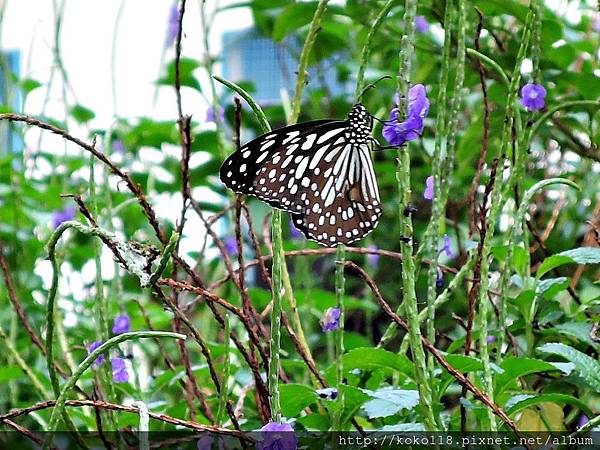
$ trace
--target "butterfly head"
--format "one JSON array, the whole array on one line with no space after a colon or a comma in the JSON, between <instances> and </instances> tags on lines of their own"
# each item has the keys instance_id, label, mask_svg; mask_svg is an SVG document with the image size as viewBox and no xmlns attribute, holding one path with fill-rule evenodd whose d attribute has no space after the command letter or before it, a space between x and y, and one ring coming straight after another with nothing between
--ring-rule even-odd
<instances>
[{"instance_id":1,"label":"butterfly head","mask_svg":"<svg viewBox=\"0 0 600 450\"><path fill-rule=\"evenodd\" d=\"M360 103L356 103L348 114L348 119L352 127L357 134L370 135L373 125L373 121L372 117L365 107L365 106Z\"/></svg>"}]
</instances>

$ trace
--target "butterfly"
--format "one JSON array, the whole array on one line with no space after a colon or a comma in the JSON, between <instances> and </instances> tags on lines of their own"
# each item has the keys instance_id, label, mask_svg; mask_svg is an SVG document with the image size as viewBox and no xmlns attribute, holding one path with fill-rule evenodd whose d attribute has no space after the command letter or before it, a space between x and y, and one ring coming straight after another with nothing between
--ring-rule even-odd
<instances>
[{"instance_id":1,"label":"butterfly","mask_svg":"<svg viewBox=\"0 0 600 450\"><path fill-rule=\"evenodd\" d=\"M370 154L371 144L377 141L371 136L373 118L362 104L358 103L351 108L346 120L318 120L301 123L281 128L255 138L230 155L221 166L220 177L223 183L235 192L254 196L274 207L290 213L293 223L307 238L325 246L351 243L364 237L376 227L382 212L377 182Z\"/></svg>"}]
</instances>

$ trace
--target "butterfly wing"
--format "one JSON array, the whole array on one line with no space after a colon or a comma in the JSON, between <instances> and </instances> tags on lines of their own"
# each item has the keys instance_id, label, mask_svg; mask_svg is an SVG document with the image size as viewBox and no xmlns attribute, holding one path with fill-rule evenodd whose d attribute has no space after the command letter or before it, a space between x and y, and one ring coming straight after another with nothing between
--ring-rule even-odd
<instances>
[{"instance_id":1,"label":"butterfly wing","mask_svg":"<svg viewBox=\"0 0 600 450\"><path fill-rule=\"evenodd\" d=\"M220 178L227 187L240 194L254 194L254 180L261 167L273 158L288 143L302 134L320 126L332 122L331 120L316 120L286 127L271 131L252 140L230 155L223 163L220 170Z\"/></svg>"},{"instance_id":2,"label":"butterfly wing","mask_svg":"<svg viewBox=\"0 0 600 450\"><path fill-rule=\"evenodd\" d=\"M370 155L369 147L366 143L356 144L348 143L338 152L324 157L314 168L304 210L300 213L292 214L293 223L307 238L315 241L324 246L334 246L340 243L348 244L364 237L376 227L382 212L377 183Z\"/></svg>"}]
</instances>

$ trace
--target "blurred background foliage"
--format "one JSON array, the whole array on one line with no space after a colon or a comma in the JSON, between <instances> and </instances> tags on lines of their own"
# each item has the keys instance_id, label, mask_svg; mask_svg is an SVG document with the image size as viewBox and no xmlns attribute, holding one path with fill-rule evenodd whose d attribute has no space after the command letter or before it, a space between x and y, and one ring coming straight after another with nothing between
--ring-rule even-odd
<instances>
[{"instance_id":1,"label":"blurred background foliage","mask_svg":"<svg viewBox=\"0 0 600 450\"><path fill-rule=\"evenodd\" d=\"M540 292L527 293L517 275L513 277L508 296L508 329L513 339L503 351L508 356L495 370L496 401L525 429L574 430L584 416L599 413L598 345L595 330L600 291L598 265L559 265ZM0 123L0 242L16 295L36 333L43 336L49 281L46 244L59 214L75 204L66 194L78 194L90 202L90 156L72 144L37 139L37 133L22 125ZM556 114L542 126L528 151L527 170L520 181L525 189L548 177L564 177L576 182L582 190L548 189L536 195L529 209L531 271L549 256L577 247L598 247L600 224L600 121L591 109L574 109ZM409 357L397 354L400 336L387 345L387 351L375 348L388 324L360 277L348 272L344 367L348 378L346 413L365 427L422 427L420 414L410 394L416 390ZM182 180L177 122L144 117L118 117L108 130L90 127L95 112L66 98L66 117L39 117L90 142L97 138L97 146L140 185L151 204L161 195L170 205L158 215L167 235L179 224ZM359 55L372 21L383 5L381 1L349 0L329 5L311 57L301 119L344 118L354 102L352 95ZM539 82L547 88L546 109L570 100L597 100L600 96L599 64L600 18L592 3L565 0L544 5ZM206 128L205 111L192 111L192 159L190 179L195 199L207 218L224 210L232 198L217 177L223 157L233 151L234 111L231 91L219 88L214 99L204 74L223 62L217 53L202 61L185 57L185 47L202 44L185 41L181 70L182 94L193 88L224 111L224 120ZM116 403L141 398L153 411L209 423L195 399L193 415L183 399L180 381L188 379L175 342L122 344L118 353L128 359L131 383L117 383L111 394L96 372L88 371L78 385L87 396L107 397ZM69 231L58 246L61 269L58 309L64 328L57 360L66 367L85 358L86 346L99 339L96 311L96 271L93 238ZM468 55L465 76L465 98L458 121L456 162L443 234L449 234L457 257L439 259L450 268L461 268L474 242L467 225L468 195L480 153L483 127L483 98L475 59ZM418 3L418 12L430 25L416 36L413 82L425 84L431 107L422 138L411 144L415 240L417 245L431 217L430 203L423 199L425 180L431 173L443 33L444 1L430 0ZM318 321L328 307L334 306L334 254L315 254L286 258L304 331L319 368L332 381L334 376L331 335L322 332ZM0 283L0 349L10 343L41 381L48 397L34 390L9 351L0 353L0 413L53 397L43 355L31 342L9 301L6 283ZM228 360L231 377L226 381L233 403L241 402L243 429L256 429L262 425L256 409L250 371L234 345L225 345L223 333L206 304L183 292L178 301L208 342L219 374ZM467 46L473 49L478 7L485 19L480 49L511 75L528 6L517 0L475 0L468 2ZM103 249L103 279L110 321L121 312L130 315L132 329L171 329L173 316L151 292L141 289L137 279L112 263L108 250ZM122 182L95 163L97 222L126 239L161 247L140 208ZM296 429L328 429L330 402L316 396L307 368L284 332L282 366L291 384L281 386L283 414L296 420ZM317 1L254 0L224 8L250 7L258 34L281 44L297 58ZM372 153L384 208L379 228L356 246L397 252L399 236L395 152ZM201 223L184 229L186 241L179 251L209 286L228 274L221 254ZM403 10L401 5L393 8L372 42L367 80L396 74ZM437 347L452 354L462 354L468 280L436 314ZM401 302L400 265L397 259L348 253L348 258L369 270L393 309ZM495 72L485 66L491 112L490 144L482 184L487 183L491 162L498 156L507 91ZM5 58L2 67L6 83L1 111L15 112L15 97L23 104L31 92L44 87L49 81L14 76ZM450 429L459 429L459 386L444 372L434 379L442 416ZM205 361L192 339L186 342L194 376L213 411L219 402ZM385 119L393 106L394 82L381 82L362 99L372 115ZM494 247L492 287L507 253L503 235L514 216L514 202L508 201L503 210ZM267 307L271 296L256 265L246 272L250 298L258 312ZM270 252L263 238L263 223L270 209L252 198L246 198L264 254ZM285 98L262 105L273 128L285 125L288 102ZM245 104L242 111L242 143L260 133L259 123ZM285 222L285 251L317 249L317 245L294 235ZM213 223L213 231L225 242L235 235L230 211ZM535 295L539 302L533 322L534 343L525 340L528 294ZM451 360L478 383L480 364L477 355ZM157 89L174 89L175 63L167 58ZM81 408L69 412L79 428L95 429L95 417ZM239 307L240 295L231 283L223 283L213 291ZM325 66L335 68L335 84L350 87L335 96L321 75ZM44 428L49 411L40 411L21 421L30 428ZM475 429L485 415L480 404L464 401L471 413L470 426ZM117 427L137 426L136 416L115 413ZM417 298L426 299L426 269L419 272ZM255 257L245 224L243 233L245 260ZM231 326L244 342L248 339L241 324L232 317ZM257 86L240 79L235 80L252 94ZM525 121L536 119L540 114L521 111ZM237 266L234 247L226 246L233 265ZM152 430L172 427L161 422L151 422ZM543 402L523 404L525 400L544 395ZM524 66L523 83L533 81ZM381 126L376 124L374 134L381 142ZM489 340L492 353L497 352L492 334ZM388 391L410 393L402 396L386 395ZM166 363L161 351L170 356L172 367ZM446 285L453 277L450 269L445 275ZM515 249L512 258L519 259L523 252ZM86 221L80 213L74 213L75 220ZM492 330L499 329L492 314Z\"/></svg>"}]
</instances>

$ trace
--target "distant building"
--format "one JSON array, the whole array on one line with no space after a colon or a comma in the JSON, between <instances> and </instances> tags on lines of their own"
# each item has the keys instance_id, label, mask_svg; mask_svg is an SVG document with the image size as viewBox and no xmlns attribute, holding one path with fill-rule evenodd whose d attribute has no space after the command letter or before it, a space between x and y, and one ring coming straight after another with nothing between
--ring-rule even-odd
<instances>
[{"instance_id":1,"label":"distant building","mask_svg":"<svg viewBox=\"0 0 600 450\"><path fill-rule=\"evenodd\" d=\"M222 63L224 77L235 82L244 81L252 83L255 90L252 95L261 104L281 103L281 89L286 89L292 96L294 91L298 61L302 43L289 37L279 44L268 37L261 36L255 28L249 28L244 30L227 32L223 34L223 51L220 59ZM312 89L325 87L332 97L338 96L350 92L348 83L340 83L337 79L337 73L335 65L336 56L323 61L317 66L310 69L311 74L307 88Z\"/></svg>"},{"instance_id":2,"label":"distant building","mask_svg":"<svg viewBox=\"0 0 600 450\"><path fill-rule=\"evenodd\" d=\"M8 51L0 54L0 112L18 112L20 109L20 91L18 87L20 55L18 51ZM7 152L19 152L22 148L22 141L20 137L15 124L5 121L0 121L0 156L9 154Z\"/></svg>"}]
</instances>

